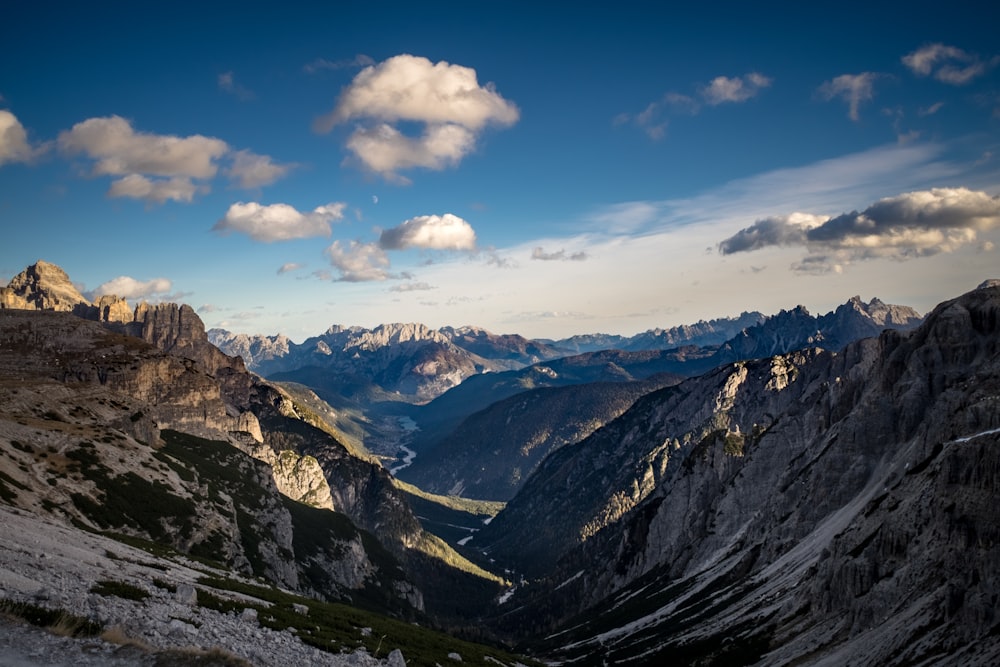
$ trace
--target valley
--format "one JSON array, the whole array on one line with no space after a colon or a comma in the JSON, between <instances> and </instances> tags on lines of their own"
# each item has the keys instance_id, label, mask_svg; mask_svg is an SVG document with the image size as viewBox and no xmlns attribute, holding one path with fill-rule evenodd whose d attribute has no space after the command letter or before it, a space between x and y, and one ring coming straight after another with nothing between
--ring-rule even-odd
<instances>
[{"instance_id":1,"label":"valley","mask_svg":"<svg viewBox=\"0 0 1000 667\"><path fill-rule=\"evenodd\" d=\"M124 568L125 580L170 607L169 586L187 586L222 610L265 619L269 609L307 609L311 619L350 619L344 635L299 628L276 654L219 639L219 645L257 665L348 656L432 665L456 659L473 664L662 664L667 658L689 664L994 664L1000 657L996 600L1000 569L1000 525L992 512L1000 487L1000 283L991 280L921 316L910 308L854 298L818 317L799 306L768 316L753 312L627 338L597 335L538 341L467 327L434 330L419 324L386 324L371 330L337 325L299 345L284 337L208 331L188 305L86 301L59 267L39 261L0 291L0 493L9 522L46 535L79 533L93 567L72 570L73 592L50 593L53 574L33 578L14 555L0 567L0 588L9 603L33 601L113 624L157 650L212 643L199 627L230 628L234 620L179 608L154 607L164 623L131 626L124 619L145 601L113 613L88 607L86 591L114 570L100 553L140 548L118 557L147 563L145 571ZM171 617L197 629L170 632Z\"/></svg>"}]
</instances>

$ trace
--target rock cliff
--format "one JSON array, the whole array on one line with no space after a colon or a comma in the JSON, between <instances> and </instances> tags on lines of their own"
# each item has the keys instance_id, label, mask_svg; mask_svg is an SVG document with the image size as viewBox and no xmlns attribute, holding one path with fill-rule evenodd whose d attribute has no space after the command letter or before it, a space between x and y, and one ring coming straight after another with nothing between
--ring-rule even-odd
<instances>
[{"instance_id":1,"label":"rock cliff","mask_svg":"<svg viewBox=\"0 0 1000 667\"><path fill-rule=\"evenodd\" d=\"M784 664L994 664L1000 655L995 598L1000 572L1000 529L991 509L1000 495L1000 288L987 286L939 306L911 333L888 331L835 352L815 349L730 365L643 398L622 417L577 445L565 447L548 458L520 493L471 543L505 564L537 577L508 603L497 623L511 631L549 636L535 645L552 658L586 664L671 658L691 663Z\"/></svg>"}]
</instances>

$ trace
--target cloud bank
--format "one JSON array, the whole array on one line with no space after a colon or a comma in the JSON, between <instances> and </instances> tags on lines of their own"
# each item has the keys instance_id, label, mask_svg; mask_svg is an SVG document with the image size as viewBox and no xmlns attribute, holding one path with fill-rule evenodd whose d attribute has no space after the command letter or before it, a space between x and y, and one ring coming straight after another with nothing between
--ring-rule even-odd
<instances>
[{"instance_id":1,"label":"cloud bank","mask_svg":"<svg viewBox=\"0 0 1000 667\"><path fill-rule=\"evenodd\" d=\"M213 230L220 233L239 232L247 235L253 240L266 243L322 236L329 236L331 232L330 223L342 219L346 204L339 202L318 207L310 212L300 212L290 205L280 203L265 206L255 202L237 202L229 207L225 215L213 226Z\"/></svg>"},{"instance_id":2,"label":"cloud bank","mask_svg":"<svg viewBox=\"0 0 1000 667\"><path fill-rule=\"evenodd\" d=\"M951 252L976 241L979 233L1000 227L1000 198L965 188L937 188L932 190L911 192L879 200L860 213L855 211L828 218L802 213L762 219L719 243L718 248L723 255L756 250L771 246L803 246L808 253L801 263L792 266L795 271L811 273L841 272L845 266L857 261L878 258L904 260Z\"/></svg>"},{"instance_id":3,"label":"cloud bank","mask_svg":"<svg viewBox=\"0 0 1000 667\"><path fill-rule=\"evenodd\" d=\"M456 164L474 148L479 134L489 125L509 126L518 121L520 113L516 105L502 97L491 83L480 86L474 69L444 62L433 63L426 58L403 54L364 68L342 92L333 110L315 120L314 129L321 133L328 133L334 126L352 121L361 123L348 138L347 147L366 168L390 180L406 181L396 173L404 169L419 167L439 170ZM403 134L395 124L401 122L412 122L424 125L422 132L414 137Z\"/></svg>"}]
</instances>

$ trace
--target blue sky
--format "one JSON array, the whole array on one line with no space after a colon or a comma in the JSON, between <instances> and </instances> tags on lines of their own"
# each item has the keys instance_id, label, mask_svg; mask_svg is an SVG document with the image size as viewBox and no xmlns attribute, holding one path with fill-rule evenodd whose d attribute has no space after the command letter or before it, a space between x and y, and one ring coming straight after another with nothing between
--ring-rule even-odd
<instances>
[{"instance_id":1,"label":"blue sky","mask_svg":"<svg viewBox=\"0 0 1000 667\"><path fill-rule=\"evenodd\" d=\"M418 321L433 326L474 324L496 332L555 338L585 332L633 333L756 309L769 313L799 304L823 313L855 294L926 309L1000 274L1000 44L986 3L714 3L679 10L662 3L393 3L38 3L7 6L0 30L0 285L38 258L58 263L88 292L190 303L210 327L304 338L336 324Z\"/></svg>"}]
</instances>

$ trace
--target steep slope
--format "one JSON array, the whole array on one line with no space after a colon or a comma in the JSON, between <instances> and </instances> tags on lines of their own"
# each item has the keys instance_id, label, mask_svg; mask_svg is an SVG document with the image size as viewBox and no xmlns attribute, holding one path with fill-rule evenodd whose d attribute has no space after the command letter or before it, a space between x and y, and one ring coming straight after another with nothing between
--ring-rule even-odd
<instances>
[{"instance_id":1,"label":"steep slope","mask_svg":"<svg viewBox=\"0 0 1000 667\"><path fill-rule=\"evenodd\" d=\"M268 465L276 489L290 498L343 513L355 525L374 534L412 576L435 588L429 601L432 612L450 614L453 585L489 597L501 583L499 578L472 566L423 530L387 471L373 461L356 457L329 433L301 419L293 400L245 369L242 359L225 355L209 342L202 322L188 305L141 303L127 321L95 322L56 312L5 308L0 311L3 339L15 353L7 358L11 377L37 371L56 384L52 394L62 396L72 408L81 392L111 393L104 400L130 406L132 418L108 422L134 438L155 446L163 430L170 429L212 441L222 441ZM34 292L45 293L49 287L45 280L34 283ZM98 316L88 305L84 315Z\"/></svg>"},{"instance_id":2,"label":"steep slope","mask_svg":"<svg viewBox=\"0 0 1000 667\"><path fill-rule=\"evenodd\" d=\"M358 531L344 515L300 505L280 494L272 469L225 442L213 442L166 428L218 434L240 429L241 419L228 416L217 384L194 367L135 338L115 334L96 323L58 312L3 310L0 317L0 494L6 502L34 512L58 516L92 529L122 532L216 561L298 591L335 599L363 600L397 612L407 606L422 607L419 595L392 557L371 536ZM330 494L325 482L318 489Z\"/></svg>"},{"instance_id":3,"label":"steep slope","mask_svg":"<svg viewBox=\"0 0 1000 667\"><path fill-rule=\"evenodd\" d=\"M578 442L625 411L639 397L666 385L680 382L680 376L664 375L642 381L609 383L597 382L576 386L541 388L525 391L499 401L465 419L451 434L433 448L417 457L412 465L399 471L397 475L421 488L434 493L459 495L470 498L506 501L513 496L546 455L564 445Z\"/></svg>"},{"instance_id":4,"label":"steep slope","mask_svg":"<svg viewBox=\"0 0 1000 667\"><path fill-rule=\"evenodd\" d=\"M937 308L910 334L889 331L836 352L813 350L730 365L643 398L628 413L586 440L553 453L503 512L471 541L501 563L539 577L512 598L495 622L509 632L546 637L535 645L553 658L581 664L655 664L668 657L692 664L939 664L994 664L1000 655L995 595L1000 573L1000 526L993 510L1000 494L1000 288L987 285Z\"/></svg>"}]
</instances>

